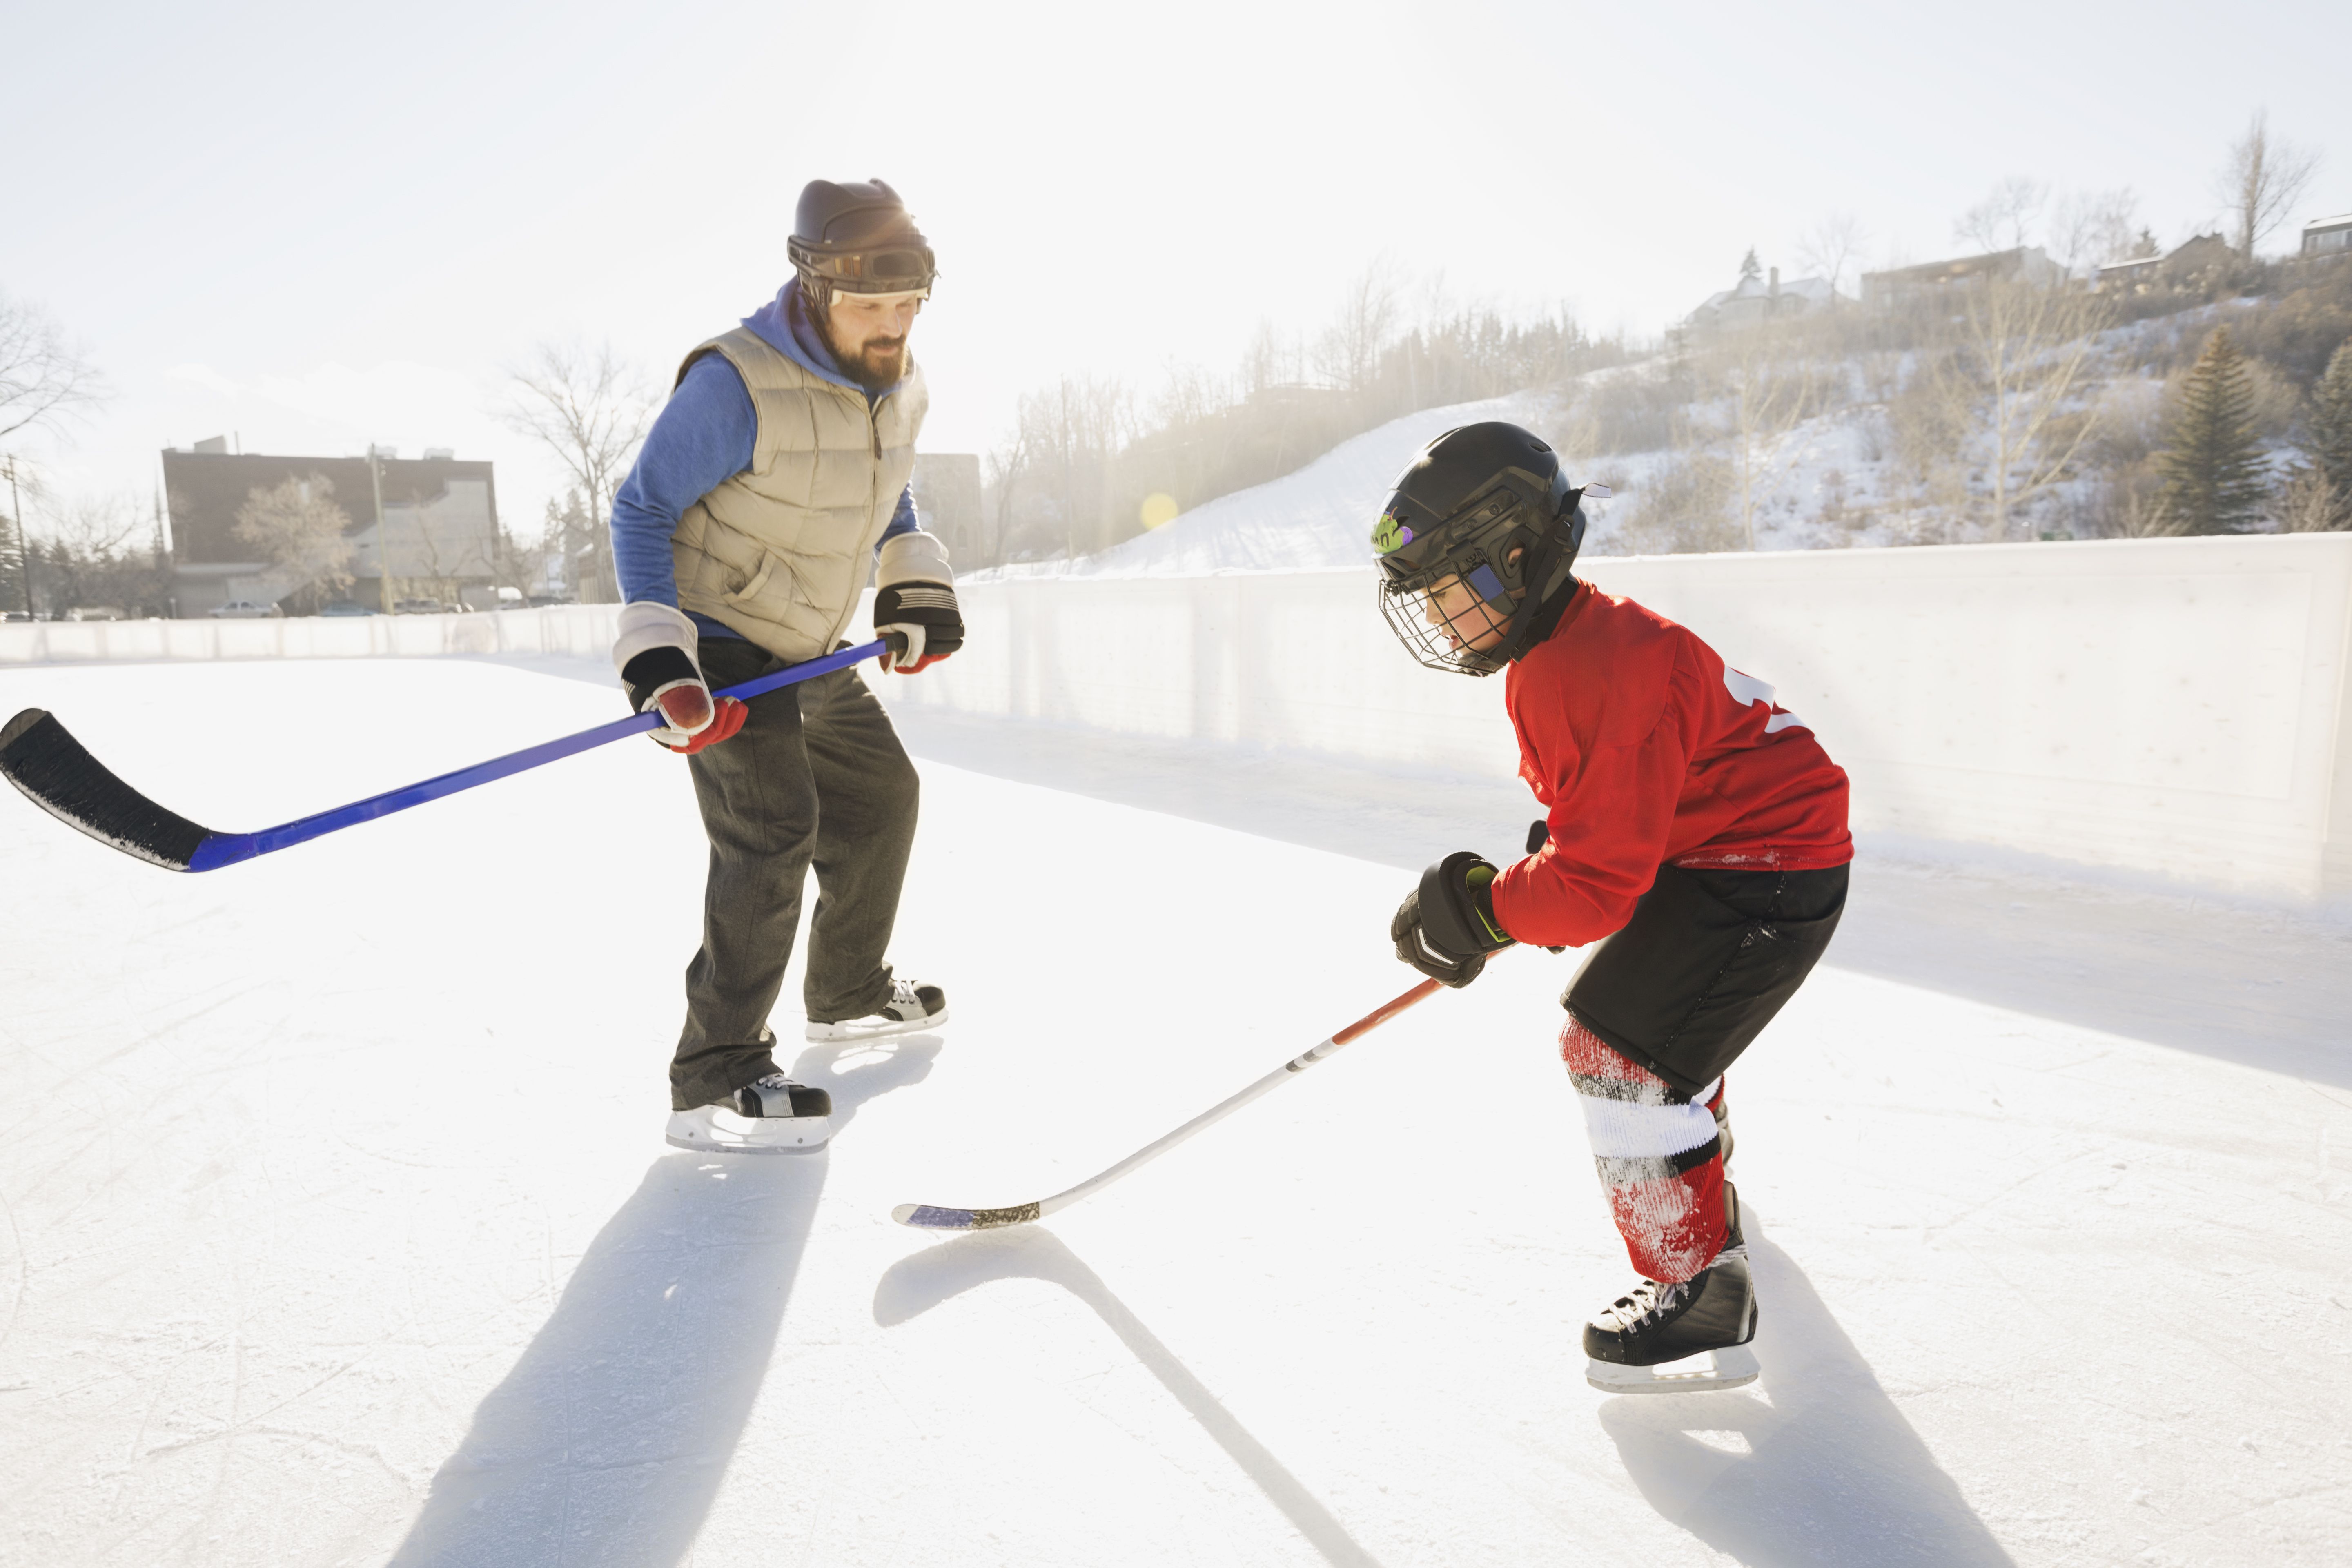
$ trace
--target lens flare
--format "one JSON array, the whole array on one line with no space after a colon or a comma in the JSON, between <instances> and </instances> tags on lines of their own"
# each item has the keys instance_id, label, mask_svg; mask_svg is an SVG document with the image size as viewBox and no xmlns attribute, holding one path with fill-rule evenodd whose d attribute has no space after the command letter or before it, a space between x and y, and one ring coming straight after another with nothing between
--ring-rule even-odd
<instances>
[{"instance_id":1,"label":"lens flare","mask_svg":"<svg viewBox=\"0 0 2352 1568\"><path fill-rule=\"evenodd\" d=\"M1156 492L1145 498L1140 506L1140 521L1146 531L1155 530L1166 524L1179 515L1181 509L1174 496L1163 492Z\"/></svg>"}]
</instances>

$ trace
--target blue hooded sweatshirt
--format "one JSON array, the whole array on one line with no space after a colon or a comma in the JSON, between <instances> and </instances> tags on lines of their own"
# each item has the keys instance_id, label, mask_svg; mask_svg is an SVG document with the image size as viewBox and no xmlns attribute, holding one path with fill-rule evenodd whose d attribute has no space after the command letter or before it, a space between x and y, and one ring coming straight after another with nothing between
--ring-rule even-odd
<instances>
[{"instance_id":1,"label":"blue hooded sweatshirt","mask_svg":"<svg viewBox=\"0 0 2352 1568\"><path fill-rule=\"evenodd\" d=\"M727 479L750 468L755 450L758 420L750 394L736 369L721 354L712 353L698 359L676 388L646 437L629 475L616 493L611 524L613 553L624 601L677 605L671 539L683 511ZM796 278L741 324L815 376L843 387L865 391L842 372L803 304ZM903 492L883 540L919 529L910 487ZM703 615L688 613L703 637L735 637L740 634ZM896 388L865 393L870 407Z\"/></svg>"}]
</instances>

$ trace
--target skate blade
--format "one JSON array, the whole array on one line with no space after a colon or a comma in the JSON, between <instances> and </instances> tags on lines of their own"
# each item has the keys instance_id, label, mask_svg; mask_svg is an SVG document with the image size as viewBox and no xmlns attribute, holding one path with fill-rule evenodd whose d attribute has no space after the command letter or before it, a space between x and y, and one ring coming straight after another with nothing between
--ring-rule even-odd
<instances>
[{"instance_id":1,"label":"skate blade","mask_svg":"<svg viewBox=\"0 0 2352 1568\"><path fill-rule=\"evenodd\" d=\"M838 1023L820 1023L813 1021L807 1023L804 1038L813 1043L838 1043L877 1040L928 1032L946 1023L950 1016L948 1009L926 1018L877 1026L860 1026L852 1021Z\"/></svg>"},{"instance_id":2,"label":"skate blade","mask_svg":"<svg viewBox=\"0 0 2352 1568\"><path fill-rule=\"evenodd\" d=\"M1627 1366L1588 1359L1586 1375L1589 1384L1606 1393L1632 1394L1709 1392L1741 1387L1757 1382L1761 1369L1752 1351L1748 1346L1731 1346L1652 1366Z\"/></svg>"},{"instance_id":3,"label":"skate blade","mask_svg":"<svg viewBox=\"0 0 2352 1568\"><path fill-rule=\"evenodd\" d=\"M674 1147L699 1152L768 1154L807 1152L820 1148L830 1139L830 1117L770 1118L750 1119L719 1108L707 1107L696 1110L673 1113L666 1129L665 1142Z\"/></svg>"}]
</instances>

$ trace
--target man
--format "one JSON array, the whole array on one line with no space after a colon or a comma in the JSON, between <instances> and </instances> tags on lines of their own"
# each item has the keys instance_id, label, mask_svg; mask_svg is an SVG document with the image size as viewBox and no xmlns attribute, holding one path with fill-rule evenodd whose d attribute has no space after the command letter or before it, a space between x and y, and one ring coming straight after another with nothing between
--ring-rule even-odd
<instances>
[{"instance_id":1,"label":"man","mask_svg":"<svg viewBox=\"0 0 2352 1568\"><path fill-rule=\"evenodd\" d=\"M928 394L906 345L937 270L929 246L887 184L813 182L802 192L789 250L796 274L767 306L689 353L613 509L614 556L625 602L614 658L634 710L663 714L655 740L686 754L710 847L701 946L687 970L688 1014L671 1069L670 1144L698 1150L759 1152L816 1147L829 1136L829 1096L783 1076L768 1021L793 948L806 872L818 877L804 991L810 1040L866 1040L933 1027L948 1019L943 990L897 976L885 958L917 821L918 778L884 710L854 668L738 702L710 691L840 647L872 565L877 588L875 619L894 671L911 674L957 651L964 636L944 545L919 526L908 482Z\"/></svg>"},{"instance_id":2,"label":"man","mask_svg":"<svg viewBox=\"0 0 2352 1568\"><path fill-rule=\"evenodd\" d=\"M1570 487L1551 449L1521 427L1493 422L1446 432L1402 477L1373 533L1389 623L1421 663L1477 677L1506 669L1505 702L1518 739L1522 773L1548 816L1532 826L1527 857L1505 869L1462 851L1430 867L1391 925L1399 958L1452 986L1475 979L1488 954L1518 942L1559 946L1601 943L1561 1000L1570 1014L1561 1039L1602 1184L1641 1281L1584 1327L1589 1380L1604 1388L1731 1386L1757 1375L1738 1355L1662 1374L1650 1368L1748 1343L1758 1321L1737 1194L1724 1175L1731 1145L1722 1075L1811 973L1843 912L1851 858L1846 778L1801 721L1685 628L1571 575L1585 528L1581 489Z\"/></svg>"}]
</instances>

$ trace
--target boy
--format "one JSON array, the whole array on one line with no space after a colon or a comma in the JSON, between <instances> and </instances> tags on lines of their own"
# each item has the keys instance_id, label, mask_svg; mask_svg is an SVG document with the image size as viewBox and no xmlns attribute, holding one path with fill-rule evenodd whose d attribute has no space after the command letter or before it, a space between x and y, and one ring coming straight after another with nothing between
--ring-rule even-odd
<instances>
[{"instance_id":1,"label":"boy","mask_svg":"<svg viewBox=\"0 0 2352 1568\"><path fill-rule=\"evenodd\" d=\"M1488 422L1447 432L1428 446L1402 476L1374 531L1384 616L1411 653L1431 668L1481 677L1501 669L1525 777L1547 814L1531 830L1528 857L1503 869L1464 851L1431 866L1391 922L1398 957L1450 986L1468 984L1492 952L1520 942L1559 947L1600 943L1561 1000L1569 1014L1560 1048L1580 1098L1601 1179L1641 1280L1585 1326L1590 1380L1605 1388L1730 1386L1755 1377L1752 1357L1722 1355L1696 1372L1654 1373L1664 1363L1748 1343L1758 1319L1736 1192L1724 1176L1730 1145L1722 1074L1805 979L1843 912L1851 858L1846 778L1801 721L1772 704L1770 687L1734 670L1688 630L1570 574L1585 531L1581 489L1570 487L1551 449L1521 427Z\"/></svg>"}]
</instances>

